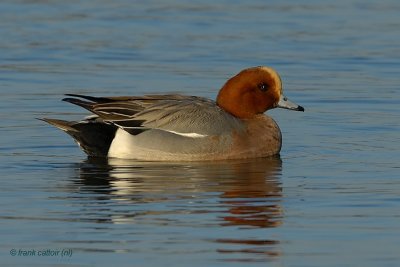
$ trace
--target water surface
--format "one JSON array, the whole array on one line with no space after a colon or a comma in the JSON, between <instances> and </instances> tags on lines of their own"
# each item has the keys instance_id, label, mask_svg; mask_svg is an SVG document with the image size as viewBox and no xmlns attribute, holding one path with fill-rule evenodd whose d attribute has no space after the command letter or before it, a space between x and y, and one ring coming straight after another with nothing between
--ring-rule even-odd
<instances>
[{"instance_id":1,"label":"water surface","mask_svg":"<svg viewBox=\"0 0 400 267\"><path fill-rule=\"evenodd\" d=\"M328 3L310 0L269 3L262 1L197 1L188 3L180 1L134 3L130 1L1 1L0 6L0 174L1 180L0 237L0 255L3 266L232 266L395 266L399 263L400 202L399 169L400 133L399 113L400 25L398 1L337 1ZM244 161L159 163L155 162L88 160L67 135L34 119L38 117L77 119L87 114L84 110L59 101L65 93L101 95L138 95L146 93L182 93L214 98L225 80L244 68L258 65L272 65L281 74L287 97L306 108L305 113L276 110L268 112L280 125L284 140L280 157ZM11 250L71 250L71 257L9 255Z\"/></svg>"}]
</instances>

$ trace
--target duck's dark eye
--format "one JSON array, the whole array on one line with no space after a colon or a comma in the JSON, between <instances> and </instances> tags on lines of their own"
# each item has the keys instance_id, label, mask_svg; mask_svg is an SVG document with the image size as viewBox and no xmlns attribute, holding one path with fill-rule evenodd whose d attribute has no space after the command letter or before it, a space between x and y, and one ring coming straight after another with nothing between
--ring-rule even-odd
<instances>
[{"instance_id":1,"label":"duck's dark eye","mask_svg":"<svg viewBox=\"0 0 400 267\"><path fill-rule=\"evenodd\" d=\"M268 90L269 88L268 84L264 83L260 83L258 86L261 91L265 91L264 92Z\"/></svg>"}]
</instances>

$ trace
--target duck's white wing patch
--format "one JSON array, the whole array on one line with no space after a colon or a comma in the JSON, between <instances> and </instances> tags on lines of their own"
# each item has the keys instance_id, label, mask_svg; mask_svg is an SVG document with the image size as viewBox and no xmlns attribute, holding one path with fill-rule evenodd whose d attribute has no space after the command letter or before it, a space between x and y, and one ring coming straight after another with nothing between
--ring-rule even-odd
<instances>
[{"instance_id":1,"label":"duck's white wing patch","mask_svg":"<svg viewBox=\"0 0 400 267\"><path fill-rule=\"evenodd\" d=\"M170 130L165 130L165 131L175 134L186 137L193 138L203 138L208 136L208 135L196 133L182 133Z\"/></svg>"}]
</instances>

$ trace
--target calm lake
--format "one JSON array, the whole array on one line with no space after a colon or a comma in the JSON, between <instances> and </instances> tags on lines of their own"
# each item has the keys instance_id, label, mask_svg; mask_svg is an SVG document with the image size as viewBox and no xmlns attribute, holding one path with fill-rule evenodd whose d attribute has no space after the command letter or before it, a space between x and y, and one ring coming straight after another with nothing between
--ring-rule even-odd
<instances>
[{"instance_id":1,"label":"calm lake","mask_svg":"<svg viewBox=\"0 0 400 267\"><path fill-rule=\"evenodd\" d=\"M347 0L327 1L150 1L106 0L84 1L5 0L0 2L0 238L0 261L2 266L309 266L400 266L400 2L396 0L368 1ZM98 96L162 93L180 93L214 98L226 79L245 68L259 65L272 66L280 73L286 94L291 100L305 107L304 113L279 109L267 112L279 123L284 140L280 157L240 161L166 163L113 160L89 160L68 135L34 118L78 119L88 114L84 109L60 101L65 93L87 94Z\"/></svg>"}]
</instances>

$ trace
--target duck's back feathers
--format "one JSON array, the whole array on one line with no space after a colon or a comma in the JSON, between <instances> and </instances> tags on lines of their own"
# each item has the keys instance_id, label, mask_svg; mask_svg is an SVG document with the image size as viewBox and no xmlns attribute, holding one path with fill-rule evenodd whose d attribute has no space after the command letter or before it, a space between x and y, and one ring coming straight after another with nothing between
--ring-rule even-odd
<instances>
[{"instance_id":1,"label":"duck's back feathers","mask_svg":"<svg viewBox=\"0 0 400 267\"><path fill-rule=\"evenodd\" d=\"M137 134L145 130L154 129L176 132L185 134L192 133L207 135L216 135L243 128L241 121L218 107L214 101L201 97L178 95L149 95L138 97L133 96L113 97L96 97L68 94L74 98L65 98L63 100L80 106L99 116L104 121L115 125L132 134ZM75 97L78 97L89 101L78 99Z\"/></svg>"}]
</instances>

